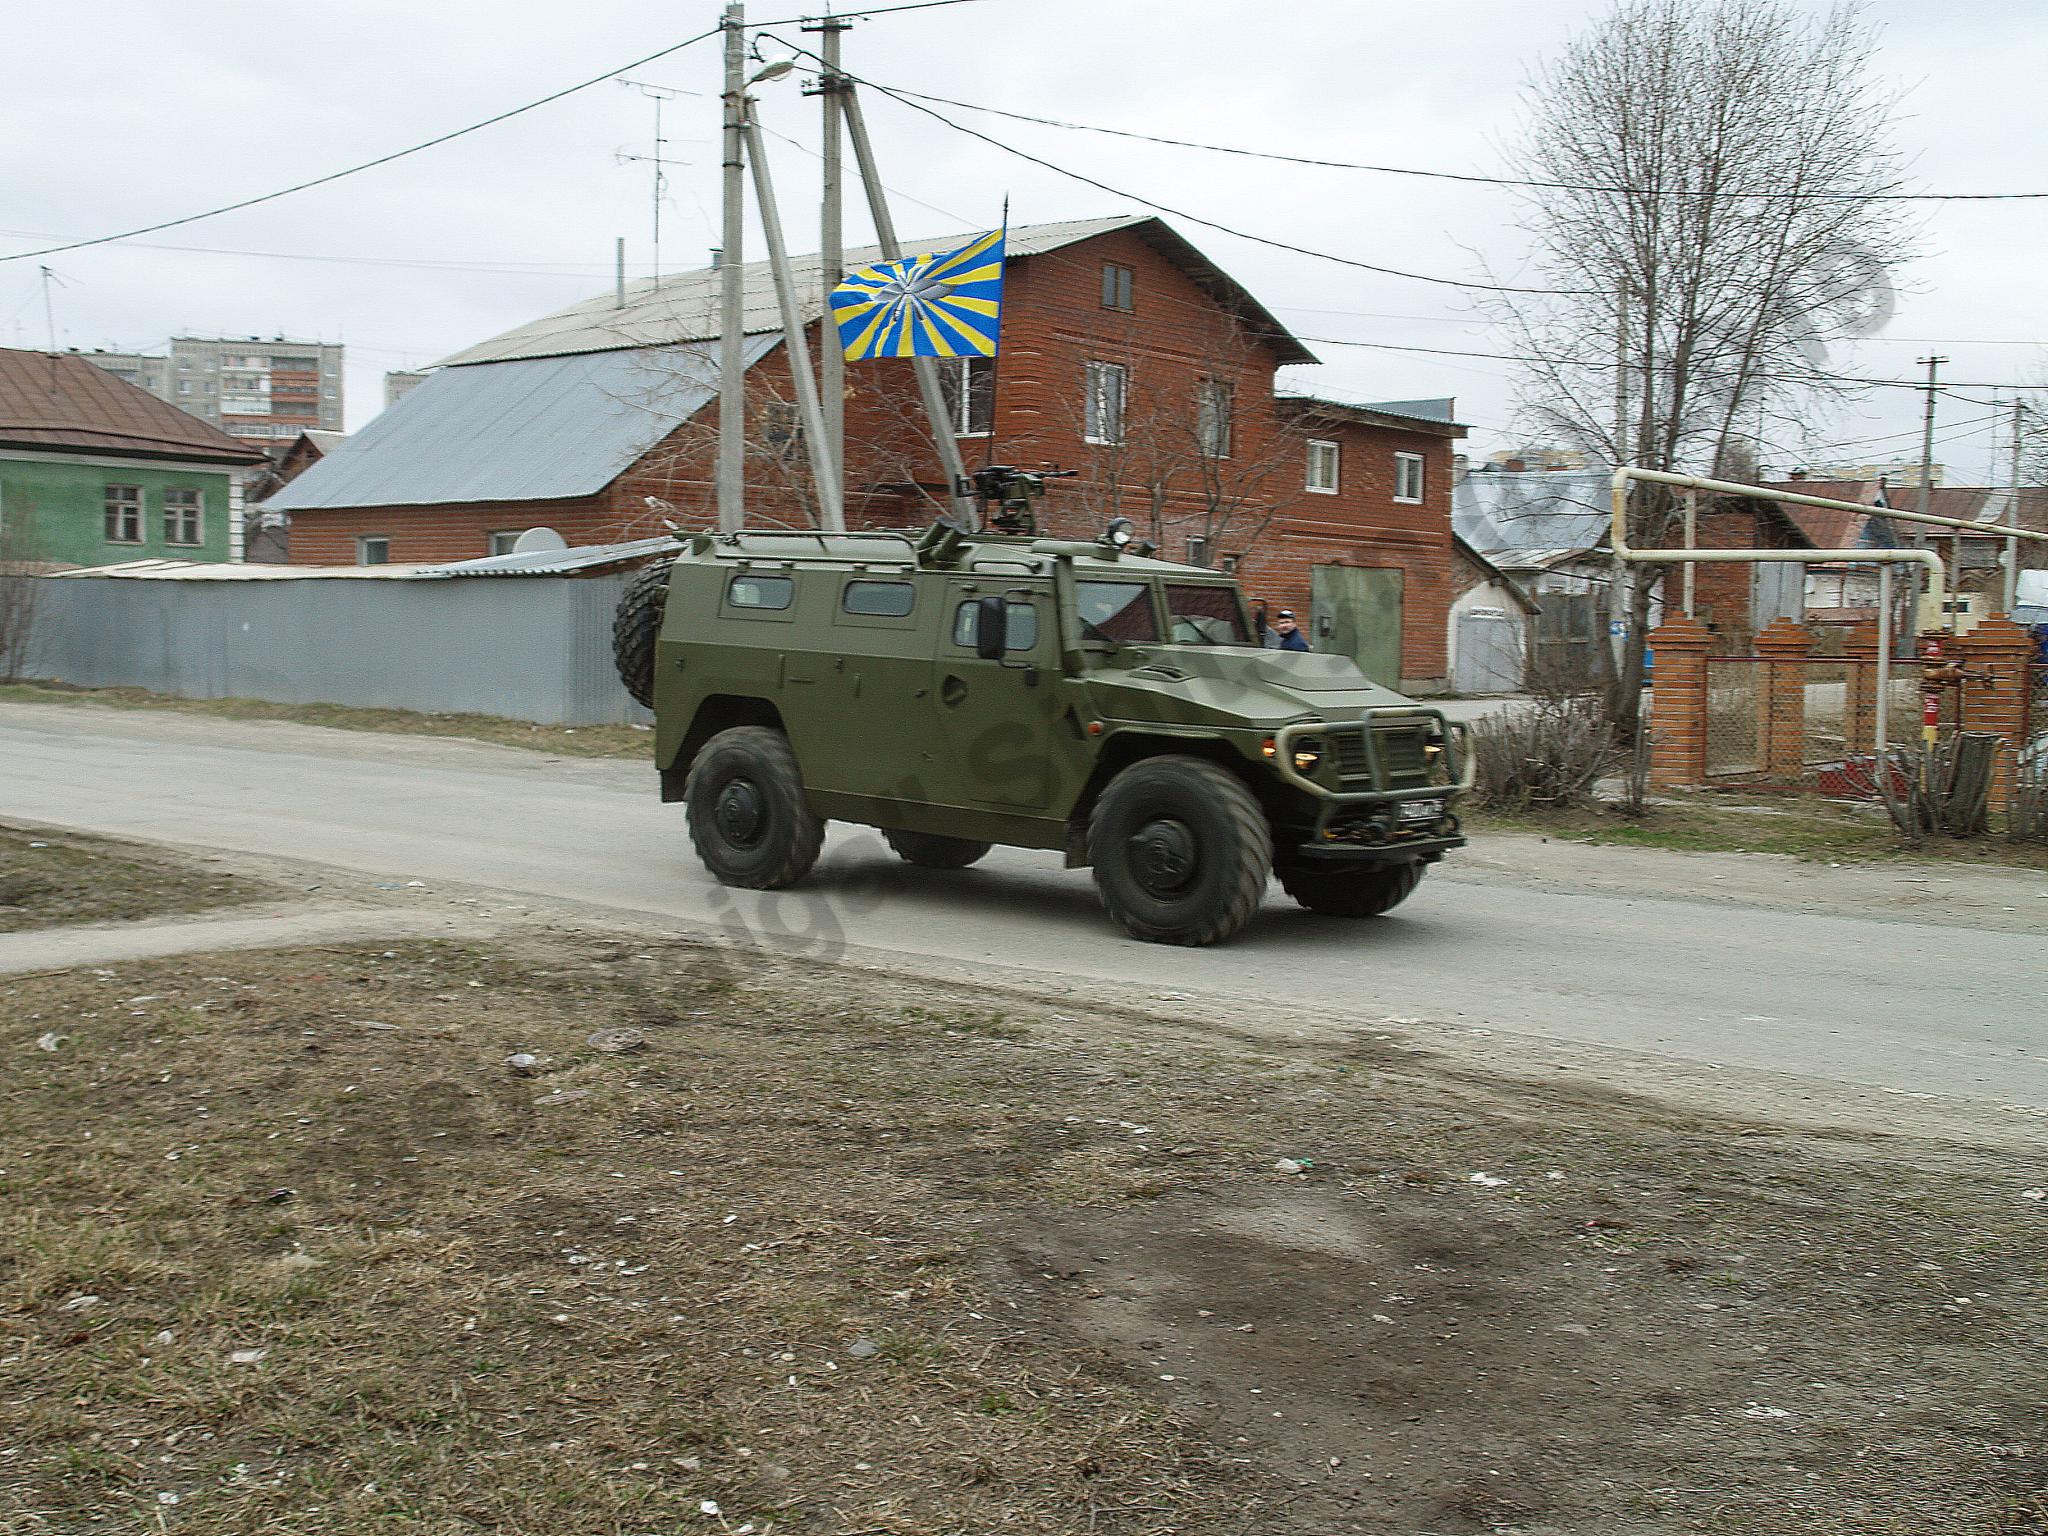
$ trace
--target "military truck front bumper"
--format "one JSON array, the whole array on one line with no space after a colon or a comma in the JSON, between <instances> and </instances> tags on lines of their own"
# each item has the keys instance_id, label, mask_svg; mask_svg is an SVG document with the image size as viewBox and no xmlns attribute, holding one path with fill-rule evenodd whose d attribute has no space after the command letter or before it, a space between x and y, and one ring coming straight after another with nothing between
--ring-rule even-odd
<instances>
[{"instance_id":1,"label":"military truck front bumper","mask_svg":"<svg viewBox=\"0 0 2048 1536\"><path fill-rule=\"evenodd\" d=\"M1416 704L1369 708L1359 720L1346 722L1300 722L1275 732L1272 765L1284 782L1312 797L1316 812L1309 839L1292 852L1303 861L1371 866L1418 861L1432 862L1467 840L1459 835L1453 802L1472 789L1477 774L1467 724L1448 720L1439 710ZM1433 721L1447 757L1445 782L1393 786L1382 755L1378 731L1396 721L1422 726ZM1347 758L1361 770L1339 781L1357 786L1335 789L1295 767L1296 742L1321 742L1324 753ZM1439 801L1441 812L1418 819L1403 815L1403 806L1423 807ZM1341 738L1352 742L1349 753L1340 753ZM1357 814L1385 809L1388 815Z\"/></svg>"}]
</instances>

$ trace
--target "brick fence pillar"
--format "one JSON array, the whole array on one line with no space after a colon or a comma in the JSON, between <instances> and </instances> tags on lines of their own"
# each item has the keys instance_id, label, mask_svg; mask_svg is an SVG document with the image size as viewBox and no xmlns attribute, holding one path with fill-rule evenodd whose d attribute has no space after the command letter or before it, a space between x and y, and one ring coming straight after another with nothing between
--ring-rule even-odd
<instances>
[{"instance_id":1,"label":"brick fence pillar","mask_svg":"<svg viewBox=\"0 0 2048 1536\"><path fill-rule=\"evenodd\" d=\"M1757 692L1757 741L1761 772L1774 781L1785 782L1799 780L1804 770L1804 735L1807 665L1813 639L1807 628L1780 617L1758 632L1753 643L1762 673Z\"/></svg>"},{"instance_id":2,"label":"brick fence pillar","mask_svg":"<svg viewBox=\"0 0 2048 1536\"><path fill-rule=\"evenodd\" d=\"M1673 615L1647 637L1654 656L1652 711L1653 738L1650 783L1654 787L1703 783L1706 775L1707 720L1707 658L1713 638L1704 625L1682 615Z\"/></svg>"},{"instance_id":3,"label":"brick fence pillar","mask_svg":"<svg viewBox=\"0 0 2048 1536\"><path fill-rule=\"evenodd\" d=\"M1872 751L1875 744L1877 661L1879 651L1879 625L1866 622L1853 625L1846 632L1844 642L1846 669L1843 727L1845 757Z\"/></svg>"},{"instance_id":4,"label":"brick fence pillar","mask_svg":"<svg viewBox=\"0 0 2048 1536\"><path fill-rule=\"evenodd\" d=\"M1991 615L1969 632L1949 642L1967 670L1992 674L1990 683L1963 683L1962 729L2001 736L2006 744L1996 757L1988 804L1992 812L2003 812L2008 806L2017 749L2023 739L2034 641L2029 631L2001 615Z\"/></svg>"}]
</instances>

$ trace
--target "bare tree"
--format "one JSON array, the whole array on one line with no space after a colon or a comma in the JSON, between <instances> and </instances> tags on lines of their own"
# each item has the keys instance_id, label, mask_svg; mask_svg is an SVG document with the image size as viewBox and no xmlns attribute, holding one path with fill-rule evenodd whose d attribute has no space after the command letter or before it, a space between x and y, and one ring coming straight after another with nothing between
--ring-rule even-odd
<instances>
[{"instance_id":1,"label":"bare tree","mask_svg":"<svg viewBox=\"0 0 2048 1536\"><path fill-rule=\"evenodd\" d=\"M0 517L0 682L14 682L26 676L32 662L47 569L33 505L18 498Z\"/></svg>"},{"instance_id":2,"label":"bare tree","mask_svg":"<svg viewBox=\"0 0 2048 1536\"><path fill-rule=\"evenodd\" d=\"M1533 426L1608 460L1676 472L1725 473L1757 455L1742 426L1846 390L1827 367L1827 342L1867 332L1889 301L1889 274L1912 254L1890 196L1903 186L1899 158L1888 140L1894 102L1870 76L1873 36L1856 4L1838 4L1817 17L1788 0L1619 0L1612 12L1540 70L1528 87L1522 169L1545 186L1528 194L1528 220L1547 293L1500 295L1496 315L1528 357L1521 403ZM1629 511L1631 541L1666 543L1676 517L1673 497L1640 486ZM1616 685L1619 719L1632 727L1639 697L1641 647L1629 647ZM1647 627L1652 582L1635 581L1628 605L1634 634Z\"/></svg>"}]
</instances>

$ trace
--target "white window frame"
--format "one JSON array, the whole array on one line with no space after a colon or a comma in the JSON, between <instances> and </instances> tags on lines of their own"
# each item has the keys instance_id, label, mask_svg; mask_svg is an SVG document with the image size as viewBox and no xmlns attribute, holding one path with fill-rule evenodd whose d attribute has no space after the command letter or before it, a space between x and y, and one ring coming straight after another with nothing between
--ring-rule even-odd
<instances>
[{"instance_id":1,"label":"white window frame","mask_svg":"<svg viewBox=\"0 0 2048 1536\"><path fill-rule=\"evenodd\" d=\"M1185 562L1190 565L1207 568L1209 563L1208 554L1209 538L1205 535L1191 535L1186 536Z\"/></svg>"},{"instance_id":2,"label":"white window frame","mask_svg":"<svg viewBox=\"0 0 2048 1536\"><path fill-rule=\"evenodd\" d=\"M1199 379L1197 386L1197 440L1201 453L1215 459L1229 459L1233 450L1234 387L1230 381L1213 377Z\"/></svg>"},{"instance_id":3,"label":"white window frame","mask_svg":"<svg viewBox=\"0 0 2048 1536\"><path fill-rule=\"evenodd\" d=\"M356 563L360 566L390 564L390 540L388 536L357 536L356 541ZM372 546L381 546L381 558L375 559L369 558Z\"/></svg>"},{"instance_id":4,"label":"white window frame","mask_svg":"<svg viewBox=\"0 0 2048 1536\"><path fill-rule=\"evenodd\" d=\"M202 489L194 487L168 487L162 492L164 544L179 547L197 547L205 544L205 497ZM185 509L173 510L172 497L188 495L192 498L189 509L192 537L187 539L174 536L174 518L183 520Z\"/></svg>"},{"instance_id":5,"label":"white window frame","mask_svg":"<svg viewBox=\"0 0 2048 1536\"><path fill-rule=\"evenodd\" d=\"M1128 400L1128 368L1121 364L1090 360L1084 364L1084 386L1085 394L1083 433L1084 441L1093 445L1116 446L1125 442L1126 415ZM1113 391L1107 387L1113 383Z\"/></svg>"},{"instance_id":6,"label":"white window frame","mask_svg":"<svg viewBox=\"0 0 2048 1536\"><path fill-rule=\"evenodd\" d=\"M1335 441L1323 439L1308 439L1306 449L1305 490L1310 493L1332 495L1339 494L1341 485L1341 445ZM1327 458L1327 470L1326 483L1319 483L1318 470L1319 460L1322 456Z\"/></svg>"},{"instance_id":7,"label":"white window frame","mask_svg":"<svg viewBox=\"0 0 2048 1536\"><path fill-rule=\"evenodd\" d=\"M145 497L141 486L109 483L103 486L103 542L111 544L138 545L146 543L145 512ZM118 531L109 532L109 528L124 529L131 526L134 530L132 536L124 536ZM116 492L129 493L132 499L124 498L118 503L114 502ZM115 517L119 522L110 522Z\"/></svg>"},{"instance_id":8,"label":"white window frame","mask_svg":"<svg viewBox=\"0 0 2048 1536\"><path fill-rule=\"evenodd\" d=\"M992 378L987 400L988 424L978 429L974 426L971 412L973 401L971 386L972 371L977 364L990 371L995 367L994 358L964 357L958 360L958 370L950 370L945 379L953 432L956 437L980 439L992 436L995 404Z\"/></svg>"},{"instance_id":9,"label":"white window frame","mask_svg":"<svg viewBox=\"0 0 2048 1536\"><path fill-rule=\"evenodd\" d=\"M1394 501L1403 504L1420 504L1425 500L1424 456L1418 453L1396 452L1394 456ZM1413 494L1404 494L1404 488L1412 472Z\"/></svg>"},{"instance_id":10,"label":"white window frame","mask_svg":"<svg viewBox=\"0 0 2048 1536\"><path fill-rule=\"evenodd\" d=\"M487 555L494 556L514 553L514 546L524 530L493 530L487 534Z\"/></svg>"}]
</instances>

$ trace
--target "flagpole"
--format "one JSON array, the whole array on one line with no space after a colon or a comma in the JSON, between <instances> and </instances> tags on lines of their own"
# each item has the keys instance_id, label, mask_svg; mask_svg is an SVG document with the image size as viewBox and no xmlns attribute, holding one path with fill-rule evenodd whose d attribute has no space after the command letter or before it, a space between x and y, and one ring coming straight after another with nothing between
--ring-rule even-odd
<instances>
[{"instance_id":1,"label":"flagpole","mask_svg":"<svg viewBox=\"0 0 2048 1536\"><path fill-rule=\"evenodd\" d=\"M935 360L929 357L915 357L912 362L940 461L948 480L948 500L956 525L971 532L977 527L972 496L964 493L966 473L951 414L947 407ZM884 260L901 260L901 250L854 86L849 79L834 95L842 108Z\"/></svg>"},{"instance_id":2,"label":"flagpole","mask_svg":"<svg viewBox=\"0 0 2048 1536\"><path fill-rule=\"evenodd\" d=\"M999 394L1001 359L1000 319L998 314L998 324L996 350L990 357L990 407L989 428L984 447L984 468L994 465L999 417ZM1007 260L1008 196L1006 192L1002 212L1002 249ZM963 372L963 393L966 386L966 380Z\"/></svg>"}]
</instances>

